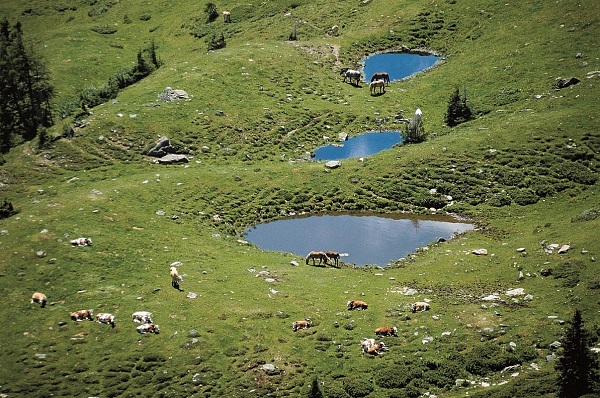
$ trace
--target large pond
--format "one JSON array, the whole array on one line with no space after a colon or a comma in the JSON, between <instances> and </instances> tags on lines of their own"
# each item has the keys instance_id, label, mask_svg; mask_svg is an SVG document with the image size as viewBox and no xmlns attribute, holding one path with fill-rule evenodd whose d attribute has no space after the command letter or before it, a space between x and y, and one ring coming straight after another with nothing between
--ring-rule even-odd
<instances>
[{"instance_id":1,"label":"large pond","mask_svg":"<svg viewBox=\"0 0 600 398\"><path fill-rule=\"evenodd\" d=\"M371 132L352 137L342 143L333 145L329 145L318 148L314 151L315 159L324 161L333 160L362 157L368 156L390 148L403 141L400 132L396 131L390 131L388 132Z\"/></svg>"},{"instance_id":2,"label":"large pond","mask_svg":"<svg viewBox=\"0 0 600 398\"><path fill-rule=\"evenodd\" d=\"M370 81L372 75L376 72L386 72L390 75L390 80L401 80L414 74L428 69L433 67L437 62L441 60L441 57L433 55L423 55L408 53L380 53L367 57L364 61L363 73L365 81Z\"/></svg>"},{"instance_id":3,"label":"large pond","mask_svg":"<svg viewBox=\"0 0 600 398\"><path fill-rule=\"evenodd\" d=\"M341 258L344 263L360 266L369 265L385 266L440 238L449 239L455 234L474 229L472 224L460 222L450 217L402 216L394 215L344 215L326 215L292 218L261 224L246 230L245 235L246 240L265 250L288 252L304 257L311 251L322 251L331 250L348 255Z\"/></svg>"}]
</instances>

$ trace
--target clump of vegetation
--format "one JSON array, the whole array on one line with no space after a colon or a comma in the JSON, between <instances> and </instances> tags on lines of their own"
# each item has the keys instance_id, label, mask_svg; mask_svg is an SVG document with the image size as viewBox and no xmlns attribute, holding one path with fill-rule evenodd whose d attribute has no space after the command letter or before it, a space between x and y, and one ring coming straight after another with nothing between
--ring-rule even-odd
<instances>
[{"instance_id":1,"label":"clump of vegetation","mask_svg":"<svg viewBox=\"0 0 600 398\"><path fill-rule=\"evenodd\" d=\"M453 127L458 125L462 123L470 121L473 117L471 109L467 102L466 88L464 88L461 96L458 88L456 88L450 98L447 110L445 117L445 122L449 127Z\"/></svg>"},{"instance_id":2,"label":"clump of vegetation","mask_svg":"<svg viewBox=\"0 0 600 398\"><path fill-rule=\"evenodd\" d=\"M3 201L2 205L0 205L0 219L2 219L10 217L18 213L17 212L13 207L13 204L5 198Z\"/></svg>"},{"instance_id":3,"label":"clump of vegetation","mask_svg":"<svg viewBox=\"0 0 600 398\"><path fill-rule=\"evenodd\" d=\"M558 397L563 398L570 398L583 397L584 395L596 392L600 381L600 368L597 355L590 350L593 341L590 332L585 329L581 311L577 309L570 324L561 340L561 354L558 361L555 366L559 373L558 383L559 387Z\"/></svg>"},{"instance_id":4,"label":"clump of vegetation","mask_svg":"<svg viewBox=\"0 0 600 398\"><path fill-rule=\"evenodd\" d=\"M217 8L215 4L211 2L210 2L208 3L207 3L204 10L206 17L206 22L209 23L214 21L218 18L219 14L217 10Z\"/></svg>"},{"instance_id":5,"label":"clump of vegetation","mask_svg":"<svg viewBox=\"0 0 600 398\"><path fill-rule=\"evenodd\" d=\"M101 34L113 34L117 32L117 28L113 26L105 25L96 25L91 28L94 32Z\"/></svg>"},{"instance_id":6,"label":"clump of vegetation","mask_svg":"<svg viewBox=\"0 0 600 398\"><path fill-rule=\"evenodd\" d=\"M207 41L207 47L208 51L216 50L218 49L225 48L226 46L226 42L223 33L218 34L214 33Z\"/></svg>"},{"instance_id":7,"label":"clump of vegetation","mask_svg":"<svg viewBox=\"0 0 600 398\"><path fill-rule=\"evenodd\" d=\"M425 140L427 136L422 119L422 111L419 109L417 109L414 116L401 132L401 134L405 143L419 143Z\"/></svg>"},{"instance_id":8,"label":"clump of vegetation","mask_svg":"<svg viewBox=\"0 0 600 398\"><path fill-rule=\"evenodd\" d=\"M50 127L53 123L50 102L54 94L54 89L50 82L49 74L45 66L32 49L27 49L24 42L22 24L18 22L11 28L8 21L5 17L0 23L0 85L2 92L0 96L0 153L7 153L13 145L18 144L21 140L30 141L46 127Z\"/></svg>"}]
</instances>

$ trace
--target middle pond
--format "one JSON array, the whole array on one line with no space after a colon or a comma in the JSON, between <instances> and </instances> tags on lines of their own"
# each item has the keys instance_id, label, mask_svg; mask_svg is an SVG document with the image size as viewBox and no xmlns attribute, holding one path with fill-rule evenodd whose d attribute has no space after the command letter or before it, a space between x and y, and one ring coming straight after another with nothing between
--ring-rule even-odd
<instances>
[{"instance_id":1,"label":"middle pond","mask_svg":"<svg viewBox=\"0 0 600 398\"><path fill-rule=\"evenodd\" d=\"M392 261L396 261L417 249L441 238L450 239L454 234L474 229L472 224L459 222L450 217L434 216L430 217L420 216L379 215L326 215L291 218L257 225L246 230L245 237L248 241L265 250L288 252L304 257L311 251L324 251L331 250L348 255L339 259L345 263L359 266L370 265L386 266Z\"/></svg>"},{"instance_id":2,"label":"middle pond","mask_svg":"<svg viewBox=\"0 0 600 398\"><path fill-rule=\"evenodd\" d=\"M390 148L403 141L400 132L396 131L389 131L387 132L371 132L352 137L348 139L341 144L337 145L329 145L318 148L314 151L315 159L324 161L345 159L368 156Z\"/></svg>"}]
</instances>

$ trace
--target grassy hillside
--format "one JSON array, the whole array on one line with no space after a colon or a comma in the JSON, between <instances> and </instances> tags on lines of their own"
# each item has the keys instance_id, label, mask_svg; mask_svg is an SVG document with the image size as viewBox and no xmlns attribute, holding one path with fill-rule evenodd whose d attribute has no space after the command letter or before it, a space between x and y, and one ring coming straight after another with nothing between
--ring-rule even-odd
<instances>
[{"instance_id":1,"label":"grassy hillside","mask_svg":"<svg viewBox=\"0 0 600 398\"><path fill-rule=\"evenodd\" d=\"M215 3L219 11L230 10L233 23L205 22L205 2L81 1L0 1L0 15L23 24L24 36L48 65L56 90L55 109L67 106L83 88L100 86L121 69L135 65L137 52L154 42L163 66L150 76L122 91L115 100L56 122L52 146L40 151L34 141L11 150L0 167L0 196L12 202L19 214L0 221L0 318L4 320L0 341L0 393L10 397L223 396L309 396L315 380L325 397L462 397L555 396L557 389L551 343L560 339L576 308L581 310L586 325L597 341L600 318L598 161L600 145L597 117L600 75L598 40L600 5L592 1L523 1L518 4L468 0L429 1L268 1L253 5L234 1ZM322 268L309 266L292 254L265 252L242 241L245 227L291 214L348 211L432 213L468 216L479 228L452 240L416 250L408 259L387 268ZM354 135L373 129L402 129L394 115L411 116L419 106L429 139L421 144L401 145L361 161L345 160L341 168L326 172L322 163L306 161L307 153L342 132ZM434 51L445 57L442 65L405 81L392 83L384 96L370 96L367 84L357 87L342 83L338 68L359 65L366 55L404 47ZM443 124L448 101L455 87L465 88L478 118L452 129ZM145 153L164 135L191 159L186 165L157 165ZM360 353L360 340L382 325L396 325L399 336L383 338L390 350L377 358ZM116 327L69 320L69 311L85 309L116 314ZM130 315L137 310L152 311L161 334L139 336ZM164 103L156 98L167 87L186 90L190 99ZM183 293L171 288L168 267L179 260ZM223 33L227 46L208 52L206 38ZM553 88L556 78L578 77L580 83L561 90ZM50 301L44 309L29 302L34 291L43 291ZM410 302L430 299L431 311L412 314ZM292 333L291 322L312 317L313 328ZM92 247L73 248L68 241L81 235L93 238ZM367 311L346 311L347 300L367 300ZM567 254L546 253L548 244L571 245ZM74 138L59 138L67 126L76 128ZM506 295L514 288L523 288L523 296ZM487 257L472 254L477 248L488 249ZM339 36L327 35L333 25L339 25ZM298 41L286 41L295 29Z\"/></svg>"}]
</instances>

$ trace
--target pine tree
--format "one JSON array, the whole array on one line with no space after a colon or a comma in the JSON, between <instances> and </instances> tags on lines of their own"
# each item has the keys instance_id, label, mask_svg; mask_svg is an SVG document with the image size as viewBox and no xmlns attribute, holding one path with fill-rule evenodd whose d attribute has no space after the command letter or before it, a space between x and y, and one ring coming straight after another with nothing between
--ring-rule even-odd
<instances>
[{"instance_id":1,"label":"pine tree","mask_svg":"<svg viewBox=\"0 0 600 398\"><path fill-rule=\"evenodd\" d=\"M467 102L466 88L464 91L463 95L461 96L458 88L456 88L450 98L447 111L445 117L445 122L449 127L453 127L457 125L468 121L472 119L472 112Z\"/></svg>"},{"instance_id":2,"label":"pine tree","mask_svg":"<svg viewBox=\"0 0 600 398\"><path fill-rule=\"evenodd\" d=\"M585 330L580 310L576 309L574 316L570 326L566 331L561 341L562 345L562 353L556 365L556 369L560 372L558 380L559 388L558 396L562 398L575 398L593 392L598 383L598 362L595 355L590 351L591 339L589 332Z\"/></svg>"},{"instance_id":3,"label":"pine tree","mask_svg":"<svg viewBox=\"0 0 600 398\"><path fill-rule=\"evenodd\" d=\"M315 377L312 382L311 387L308 394L308 398L324 398L324 396L319 386L318 382L317 377Z\"/></svg>"}]
</instances>

